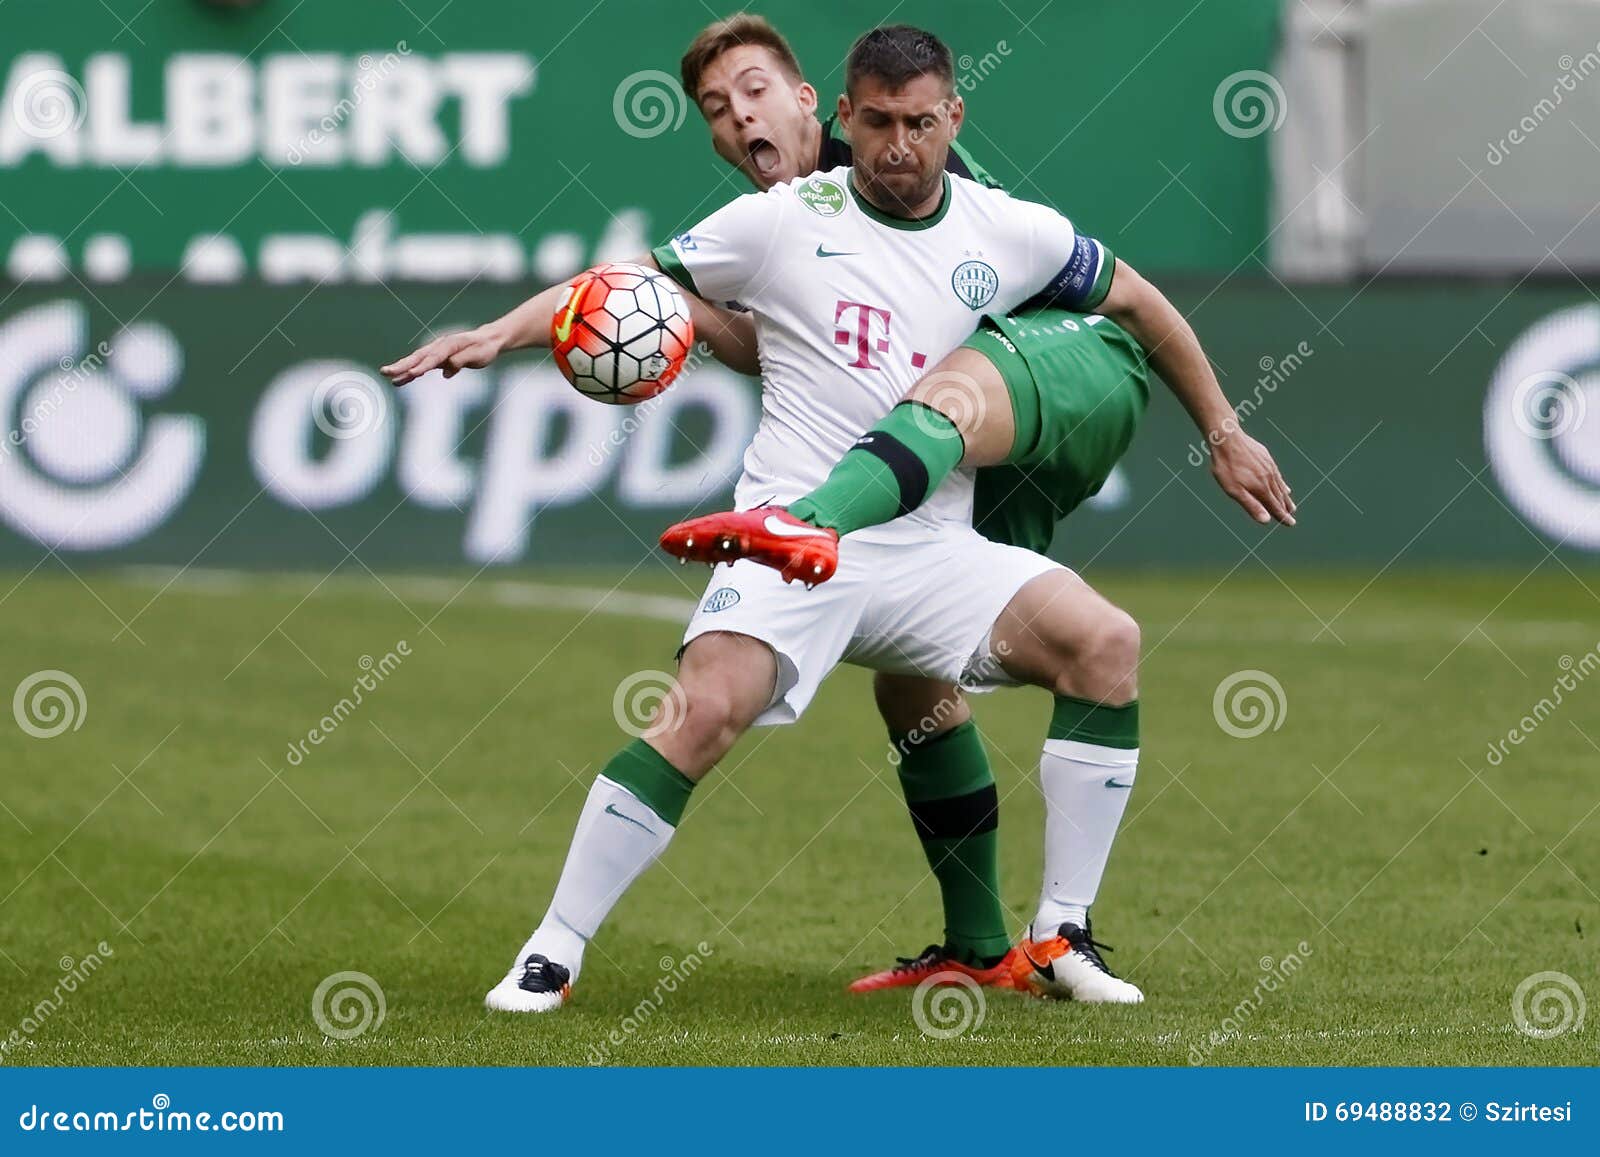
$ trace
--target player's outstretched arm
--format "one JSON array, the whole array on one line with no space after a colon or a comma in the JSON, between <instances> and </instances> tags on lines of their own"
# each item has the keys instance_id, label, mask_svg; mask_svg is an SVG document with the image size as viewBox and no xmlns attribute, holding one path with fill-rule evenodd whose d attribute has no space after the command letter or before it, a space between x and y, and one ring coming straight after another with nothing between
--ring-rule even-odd
<instances>
[{"instance_id":1,"label":"player's outstretched arm","mask_svg":"<svg viewBox=\"0 0 1600 1157\"><path fill-rule=\"evenodd\" d=\"M550 324L567 283L559 283L538 293L498 319L471 330L439 336L401 359L380 368L397 388L438 368L448 379L463 369L487 367L504 351L533 347L550 348L551 342ZM714 306L685 291L695 327L716 358L738 372L755 374L759 369L754 323L750 316ZM636 263L656 268L654 260L647 256Z\"/></svg>"},{"instance_id":2,"label":"player's outstretched arm","mask_svg":"<svg viewBox=\"0 0 1600 1157\"><path fill-rule=\"evenodd\" d=\"M1275 520L1293 527L1295 507L1289 487L1268 449L1243 431L1192 328L1162 292L1119 258L1108 295L1095 310L1125 328L1147 352L1152 365L1190 415L1211 449L1212 473L1221 487L1259 523Z\"/></svg>"},{"instance_id":3,"label":"player's outstretched arm","mask_svg":"<svg viewBox=\"0 0 1600 1157\"><path fill-rule=\"evenodd\" d=\"M551 345L550 322L566 284L552 286L528 299L500 318L475 329L439 336L401 359L380 368L396 387L401 387L439 368L447 379L463 369L486 367L506 350L538 346L547 348Z\"/></svg>"}]
</instances>

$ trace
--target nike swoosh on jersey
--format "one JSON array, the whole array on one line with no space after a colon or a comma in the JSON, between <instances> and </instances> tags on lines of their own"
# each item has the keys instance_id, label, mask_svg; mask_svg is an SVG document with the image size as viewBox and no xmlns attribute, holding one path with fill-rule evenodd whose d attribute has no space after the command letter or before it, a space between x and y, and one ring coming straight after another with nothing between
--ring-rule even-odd
<instances>
[{"instance_id":1,"label":"nike swoosh on jersey","mask_svg":"<svg viewBox=\"0 0 1600 1157\"><path fill-rule=\"evenodd\" d=\"M860 255L859 251L833 251L827 250L823 245L819 245L815 255L820 258L840 256L847 256Z\"/></svg>"},{"instance_id":2,"label":"nike swoosh on jersey","mask_svg":"<svg viewBox=\"0 0 1600 1157\"><path fill-rule=\"evenodd\" d=\"M763 526L766 531L778 537L828 537L828 531L817 528L795 526L781 521L772 516L768 516L764 521Z\"/></svg>"},{"instance_id":3,"label":"nike swoosh on jersey","mask_svg":"<svg viewBox=\"0 0 1600 1157\"><path fill-rule=\"evenodd\" d=\"M1104 786L1108 788L1114 788L1131 789L1133 785L1131 782L1125 782L1117 780L1114 776L1104 780Z\"/></svg>"}]
</instances>

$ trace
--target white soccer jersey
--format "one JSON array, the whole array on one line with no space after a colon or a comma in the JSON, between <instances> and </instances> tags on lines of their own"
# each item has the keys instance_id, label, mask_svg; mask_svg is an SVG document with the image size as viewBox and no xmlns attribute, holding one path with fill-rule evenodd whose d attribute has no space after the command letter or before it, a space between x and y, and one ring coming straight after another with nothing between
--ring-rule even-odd
<instances>
[{"instance_id":1,"label":"white soccer jersey","mask_svg":"<svg viewBox=\"0 0 1600 1157\"><path fill-rule=\"evenodd\" d=\"M755 314L763 387L762 416L735 493L737 508L789 503L818 486L858 437L897 404L912 384L972 333L984 312L1007 313L1052 284L1088 287L1102 281L1103 250L1054 210L946 173L942 206L926 220L908 221L885 215L854 192L850 167L841 167L738 198L653 253L658 264L674 280L707 300L738 303ZM856 533L864 540L893 541L927 532L928 525L971 520L972 473L956 470L920 508L898 520Z\"/></svg>"}]
</instances>

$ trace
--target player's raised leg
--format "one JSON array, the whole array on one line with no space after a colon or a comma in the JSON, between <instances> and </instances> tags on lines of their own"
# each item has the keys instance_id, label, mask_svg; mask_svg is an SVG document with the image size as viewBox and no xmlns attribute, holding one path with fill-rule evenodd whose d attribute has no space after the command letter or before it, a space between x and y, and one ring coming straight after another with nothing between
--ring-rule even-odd
<instances>
[{"instance_id":1,"label":"player's raised leg","mask_svg":"<svg viewBox=\"0 0 1600 1157\"><path fill-rule=\"evenodd\" d=\"M485 998L488 1009L513 1012L552 1012L564 1003L581 969L586 946L621 895L658 858L673 838L694 787L770 702L777 674L777 662L769 646L744 635L718 632L697 636L685 650L675 690L661 702L649 730L613 756L595 780L580 817L553 899L541 923L519 951L509 971Z\"/></svg>"},{"instance_id":2,"label":"player's raised leg","mask_svg":"<svg viewBox=\"0 0 1600 1157\"><path fill-rule=\"evenodd\" d=\"M1008 460L1016 427L1006 383L992 361L981 351L964 347L954 350L840 460L820 487L783 509L767 508L709 515L676 524L661 535L662 548L680 558L711 563L747 558L778 569L786 581L798 578L809 583L825 582L836 570L838 538L844 534L896 518L920 506L958 465L986 465Z\"/></svg>"},{"instance_id":3,"label":"player's raised leg","mask_svg":"<svg viewBox=\"0 0 1600 1157\"><path fill-rule=\"evenodd\" d=\"M1089 910L1099 891L1120 821L1134 785L1139 753L1137 674L1140 630L1133 619L1064 568L1036 577L1019 591L995 622L991 644L1009 675L1052 689L1056 700L1040 766L1040 784L1046 805L1044 873L1037 912L1019 949L1018 980L1030 980L1048 994L1088 1001L1135 1003L1144 999L1141 990L1111 973L1092 937Z\"/></svg>"},{"instance_id":4,"label":"player's raised leg","mask_svg":"<svg viewBox=\"0 0 1600 1157\"><path fill-rule=\"evenodd\" d=\"M889 730L899 779L912 821L940 890L945 922L944 939L891 968L856 979L850 991L861 992L918 984L937 973L960 974L982 983L1012 987L1014 959L1006 911L1000 900L998 861L998 795L986 752L960 688L952 684L916 676L879 673L874 680L875 699Z\"/></svg>"}]
</instances>

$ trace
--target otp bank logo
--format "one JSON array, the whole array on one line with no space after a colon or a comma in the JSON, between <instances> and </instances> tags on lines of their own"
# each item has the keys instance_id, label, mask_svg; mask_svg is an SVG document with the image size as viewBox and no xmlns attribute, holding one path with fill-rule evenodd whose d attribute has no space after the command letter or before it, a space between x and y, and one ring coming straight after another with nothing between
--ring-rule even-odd
<instances>
[{"instance_id":1,"label":"otp bank logo","mask_svg":"<svg viewBox=\"0 0 1600 1157\"><path fill-rule=\"evenodd\" d=\"M1519 513L1558 545L1600 552L1600 305L1584 304L1550 314L1516 339L1497 366L1485 402L1484 433L1487 456L1502 490Z\"/></svg>"},{"instance_id":2,"label":"otp bank logo","mask_svg":"<svg viewBox=\"0 0 1600 1157\"><path fill-rule=\"evenodd\" d=\"M116 547L135 540L163 522L184 500L197 478L205 450L204 425L195 415L144 415L140 405L167 394L182 376L182 350L172 333L156 323L134 323L91 350L85 308L76 302L62 301L29 308L0 324L0 421L6 429L0 448L0 520L52 549L91 550Z\"/></svg>"}]
</instances>

